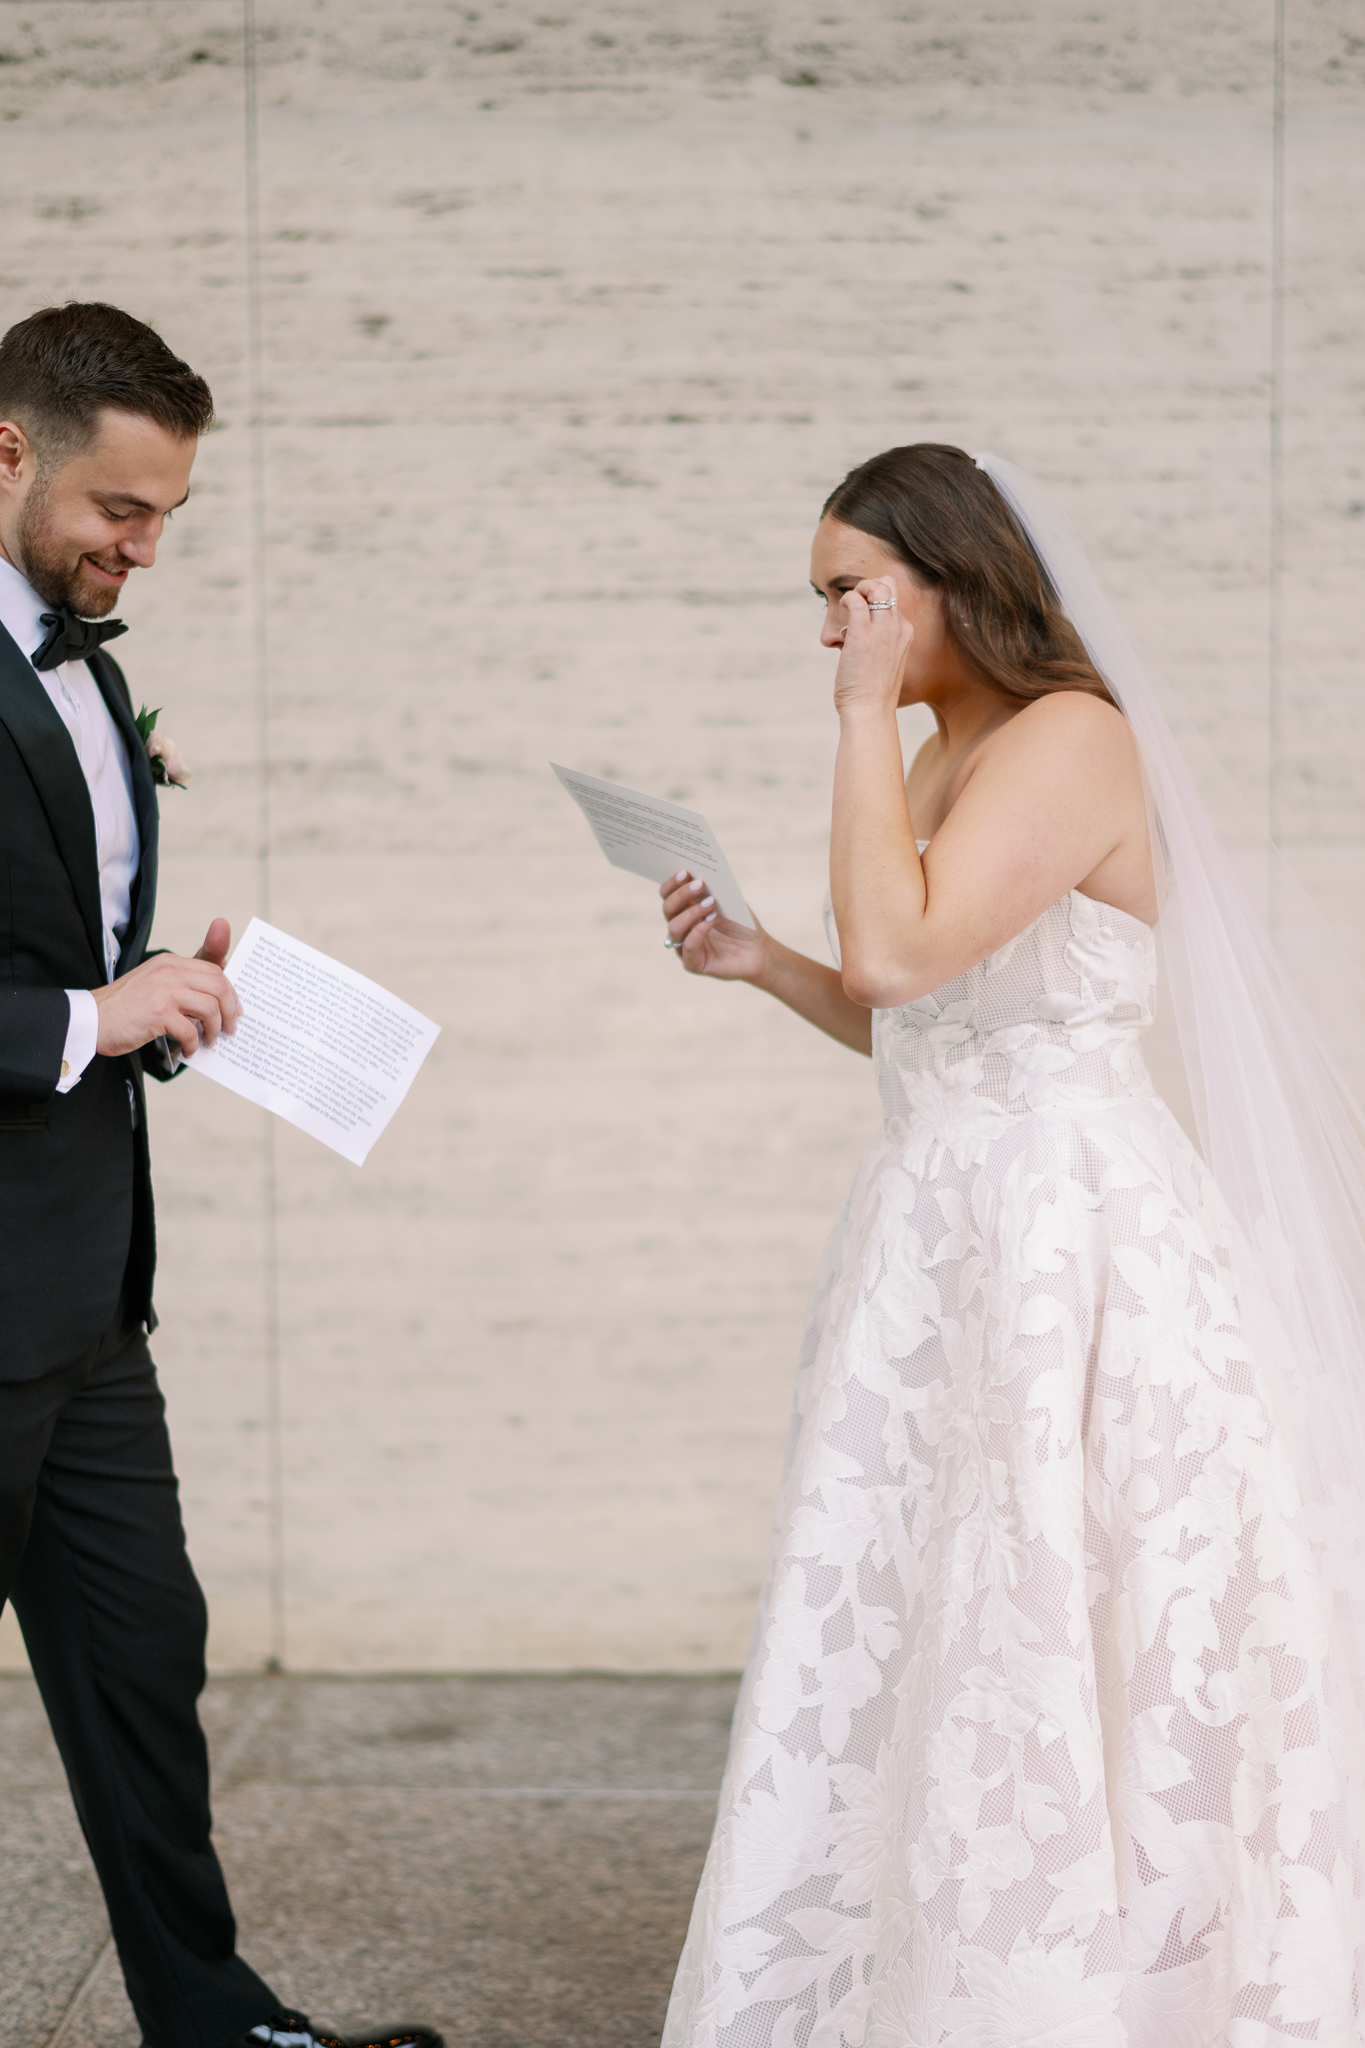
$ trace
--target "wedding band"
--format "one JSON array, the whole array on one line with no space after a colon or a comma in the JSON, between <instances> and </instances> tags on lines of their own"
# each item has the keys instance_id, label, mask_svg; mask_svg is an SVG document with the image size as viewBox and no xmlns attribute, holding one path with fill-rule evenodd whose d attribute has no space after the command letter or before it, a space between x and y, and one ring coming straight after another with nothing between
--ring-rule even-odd
<instances>
[{"instance_id":1,"label":"wedding band","mask_svg":"<svg viewBox=\"0 0 1365 2048\"><path fill-rule=\"evenodd\" d=\"M895 608L895 600L870 603L866 607L869 611Z\"/></svg>"},{"instance_id":2,"label":"wedding band","mask_svg":"<svg viewBox=\"0 0 1365 2048\"><path fill-rule=\"evenodd\" d=\"M664 942L665 949L671 949L682 950L682 946L684 942L674 941L671 936L666 936Z\"/></svg>"}]
</instances>

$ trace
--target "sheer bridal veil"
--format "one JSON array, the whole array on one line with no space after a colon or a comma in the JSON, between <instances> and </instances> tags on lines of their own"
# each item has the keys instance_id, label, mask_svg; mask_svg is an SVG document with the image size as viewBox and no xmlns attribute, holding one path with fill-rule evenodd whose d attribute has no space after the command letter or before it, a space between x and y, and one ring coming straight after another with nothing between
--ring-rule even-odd
<instances>
[{"instance_id":1,"label":"sheer bridal veil","mask_svg":"<svg viewBox=\"0 0 1365 2048\"><path fill-rule=\"evenodd\" d=\"M1304 1502L1297 1530L1314 1555L1327 1592L1332 1695L1342 1718L1334 1748L1349 1779L1350 1828L1358 1845L1365 1825L1365 1655L1365 1121L1296 982L1240 879L1238 862L1220 840L1157 695L1064 514L1038 482L1007 460L984 453L975 460L1004 496L1137 740L1147 786L1155 849L1168 892L1159 927L1167 978L1160 998L1173 1004L1200 1148L1241 1231L1243 1268L1236 1285L1260 1386ZM1252 826L1284 929L1326 955L1337 949L1266 834ZM1361 989L1342 961L1342 987Z\"/></svg>"}]
</instances>

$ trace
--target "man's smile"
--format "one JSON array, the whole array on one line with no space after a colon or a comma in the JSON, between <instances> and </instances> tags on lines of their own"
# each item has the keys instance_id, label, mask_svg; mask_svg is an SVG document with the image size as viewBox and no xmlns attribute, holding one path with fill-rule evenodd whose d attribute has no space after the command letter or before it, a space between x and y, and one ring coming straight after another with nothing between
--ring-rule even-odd
<instances>
[{"instance_id":1,"label":"man's smile","mask_svg":"<svg viewBox=\"0 0 1365 2048\"><path fill-rule=\"evenodd\" d=\"M82 557L82 561L94 574L97 580L108 587L119 588L126 579L131 565L125 564L116 570L107 569L94 557L88 554Z\"/></svg>"}]
</instances>

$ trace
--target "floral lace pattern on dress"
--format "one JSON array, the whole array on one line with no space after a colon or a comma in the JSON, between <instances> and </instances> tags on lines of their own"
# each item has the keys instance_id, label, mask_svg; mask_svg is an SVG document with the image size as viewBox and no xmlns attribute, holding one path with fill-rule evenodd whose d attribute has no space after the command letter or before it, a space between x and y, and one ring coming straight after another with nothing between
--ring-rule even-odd
<instances>
[{"instance_id":1,"label":"floral lace pattern on dress","mask_svg":"<svg viewBox=\"0 0 1365 2048\"><path fill-rule=\"evenodd\" d=\"M800 1369L771 1570L739 1705L718 1820L665 2028L664 2048L1260 2048L1295 2040L1354 2044L1349 1847L1342 1819L1321 1602L1292 1479L1262 1399L1238 1295L1246 1277L1231 1220L1198 1156L1150 1086L1139 1043L1154 1014L1155 942L1145 925L1073 892L999 952L931 996L874 1017L874 1055L885 1126L865 1156L818 1273Z\"/></svg>"}]
</instances>

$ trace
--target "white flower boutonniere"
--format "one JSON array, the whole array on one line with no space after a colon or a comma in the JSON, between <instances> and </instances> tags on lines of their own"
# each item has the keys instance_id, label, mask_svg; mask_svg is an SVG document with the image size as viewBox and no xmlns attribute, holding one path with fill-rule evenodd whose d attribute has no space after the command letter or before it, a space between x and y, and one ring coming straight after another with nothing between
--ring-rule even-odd
<instances>
[{"instance_id":1,"label":"white flower boutonniere","mask_svg":"<svg viewBox=\"0 0 1365 2048\"><path fill-rule=\"evenodd\" d=\"M186 787L191 777L191 772L170 736L155 731L159 708L150 710L144 704L135 717L135 726L148 755L154 782L159 786Z\"/></svg>"}]
</instances>

